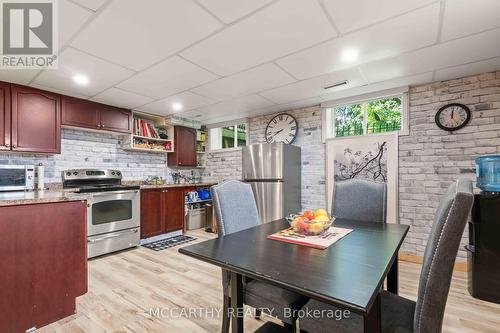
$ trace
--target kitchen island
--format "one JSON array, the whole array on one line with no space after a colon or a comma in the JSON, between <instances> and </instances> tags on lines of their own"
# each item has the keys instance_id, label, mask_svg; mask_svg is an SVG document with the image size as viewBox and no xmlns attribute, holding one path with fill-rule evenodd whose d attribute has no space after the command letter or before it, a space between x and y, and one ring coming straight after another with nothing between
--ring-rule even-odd
<instances>
[{"instance_id":1,"label":"kitchen island","mask_svg":"<svg viewBox=\"0 0 500 333\"><path fill-rule=\"evenodd\" d=\"M2 273L0 277L1 290L0 295L0 332L18 333L41 327L71 315L75 313L75 298L87 292L86 201L79 198L67 196L67 193L49 191L44 193L40 192L16 193L2 193L0 200L0 252L2 259Z\"/></svg>"}]
</instances>

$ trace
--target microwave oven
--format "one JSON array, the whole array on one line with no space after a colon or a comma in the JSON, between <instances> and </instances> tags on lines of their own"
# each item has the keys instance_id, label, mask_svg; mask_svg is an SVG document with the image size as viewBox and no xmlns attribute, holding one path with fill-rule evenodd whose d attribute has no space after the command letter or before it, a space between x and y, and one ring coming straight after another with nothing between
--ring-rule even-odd
<instances>
[{"instance_id":1,"label":"microwave oven","mask_svg":"<svg viewBox=\"0 0 500 333\"><path fill-rule=\"evenodd\" d=\"M25 191L34 190L35 167L32 165L0 165L0 191Z\"/></svg>"}]
</instances>

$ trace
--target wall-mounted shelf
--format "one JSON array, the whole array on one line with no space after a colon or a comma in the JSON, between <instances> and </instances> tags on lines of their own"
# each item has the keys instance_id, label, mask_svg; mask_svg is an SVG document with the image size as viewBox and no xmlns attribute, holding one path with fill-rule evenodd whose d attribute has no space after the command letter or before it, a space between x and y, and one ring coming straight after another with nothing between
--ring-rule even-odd
<instances>
[{"instance_id":1,"label":"wall-mounted shelf","mask_svg":"<svg viewBox=\"0 0 500 333\"><path fill-rule=\"evenodd\" d=\"M132 134L127 136L123 141L122 149L129 151L161 153L165 153L174 152L174 129L172 125L167 124L164 117L141 112L133 111L133 123ZM160 135L165 135L169 138L161 138Z\"/></svg>"},{"instance_id":2,"label":"wall-mounted shelf","mask_svg":"<svg viewBox=\"0 0 500 333\"><path fill-rule=\"evenodd\" d=\"M174 140L168 139L154 138L146 137L138 135L133 135L134 138L142 139L146 139L148 140L162 142L172 141Z\"/></svg>"},{"instance_id":3,"label":"wall-mounted shelf","mask_svg":"<svg viewBox=\"0 0 500 333\"><path fill-rule=\"evenodd\" d=\"M129 148L123 147L123 150L128 151L144 152L153 153L159 153L164 154L168 152L164 150L160 150L148 148Z\"/></svg>"}]
</instances>

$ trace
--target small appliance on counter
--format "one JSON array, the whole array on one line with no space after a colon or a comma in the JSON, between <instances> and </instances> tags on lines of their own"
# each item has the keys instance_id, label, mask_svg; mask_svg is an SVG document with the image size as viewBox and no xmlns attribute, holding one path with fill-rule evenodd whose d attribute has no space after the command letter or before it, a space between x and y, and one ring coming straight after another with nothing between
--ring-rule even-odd
<instances>
[{"instance_id":1,"label":"small appliance on counter","mask_svg":"<svg viewBox=\"0 0 500 333\"><path fill-rule=\"evenodd\" d=\"M128 186L121 183L122 175L119 170L76 169L63 171L63 188L77 188L76 193L84 193L88 194L87 203L87 226L88 258L90 258L140 245L140 186Z\"/></svg>"},{"instance_id":2,"label":"small appliance on counter","mask_svg":"<svg viewBox=\"0 0 500 333\"><path fill-rule=\"evenodd\" d=\"M35 167L32 165L0 165L0 191L30 191L34 190L35 186Z\"/></svg>"},{"instance_id":3,"label":"small appliance on counter","mask_svg":"<svg viewBox=\"0 0 500 333\"><path fill-rule=\"evenodd\" d=\"M468 288L471 295L476 298L500 304L500 156L484 156L476 159L477 170L477 185L482 191L474 196L474 203L469 224L469 243L466 247L468 254Z\"/></svg>"}]
</instances>

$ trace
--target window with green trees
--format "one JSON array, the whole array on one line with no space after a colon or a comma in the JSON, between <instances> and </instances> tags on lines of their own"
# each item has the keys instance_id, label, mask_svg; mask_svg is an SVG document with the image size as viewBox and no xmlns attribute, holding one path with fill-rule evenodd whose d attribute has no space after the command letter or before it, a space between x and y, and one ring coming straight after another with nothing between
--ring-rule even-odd
<instances>
[{"instance_id":1,"label":"window with green trees","mask_svg":"<svg viewBox=\"0 0 500 333\"><path fill-rule=\"evenodd\" d=\"M332 115L331 120L334 126L334 136L339 137L396 131L401 130L402 118L402 98L399 96L394 97L372 100L360 103L338 106L331 109Z\"/></svg>"},{"instance_id":2,"label":"window with green trees","mask_svg":"<svg viewBox=\"0 0 500 333\"><path fill-rule=\"evenodd\" d=\"M241 124L221 127L215 128L210 129L209 134L210 149L215 150L233 148L245 146L247 142L246 122Z\"/></svg>"}]
</instances>

